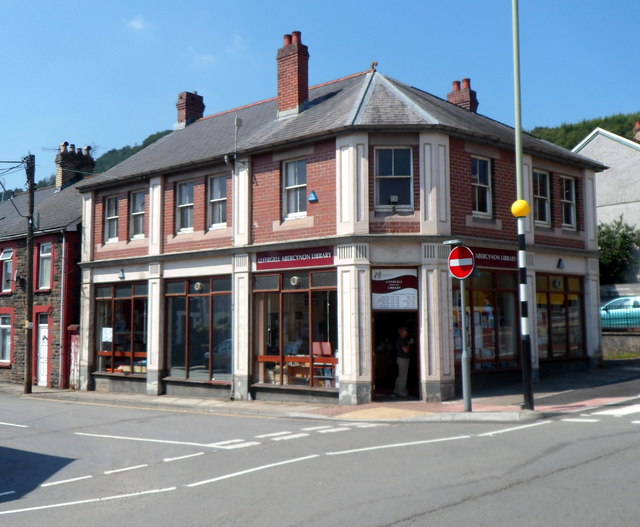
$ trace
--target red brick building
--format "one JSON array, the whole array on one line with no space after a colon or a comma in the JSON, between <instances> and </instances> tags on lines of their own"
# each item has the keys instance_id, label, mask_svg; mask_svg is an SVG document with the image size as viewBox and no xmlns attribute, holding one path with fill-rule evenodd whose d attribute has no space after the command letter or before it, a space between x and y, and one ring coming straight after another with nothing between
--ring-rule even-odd
<instances>
[{"instance_id":1,"label":"red brick building","mask_svg":"<svg viewBox=\"0 0 640 527\"><path fill-rule=\"evenodd\" d=\"M309 51L295 31L277 53L277 97L206 117L201 95L184 92L178 97L178 129L100 176L80 185L84 200L84 218L80 388L244 398L325 399L351 405L390 395L394 388L396 365L393 349L399 325L406 327L413 343L407 383L410 395L431 401L454 397L460 354L460 294L447 269L448 248L441 242L457 237L476 252L479 272L468 280L467 316L474 382L494 383L520 372L518 277L516 265L517 227L509 208L516 198L513 129L477 113L478 99L469 79L456 82L445 100L388 77L373 69L312 87L307 86ZM551 369L584 367L600 358L598 319L598 267L594 207L594 176L601 164L525 134L523 138L525 191L533 211L526 221L531 309L534 371L541 376Z\"/></svg>"},{"instance_id":2,"label":"red brick building","mask_svg":"<svg viewBox=\"0 0 640 527\"><path fill-rule=\"evenodd\" d=\"M74 146L64 142L56 159L57 170L55 187L38 189L34 193L34 233L32 270L33 274L32 337L31 383L63 389L78 380L71 378L71 371L78 372L78 326L80 314L80 271L79 267L81 238L82 198L74 185L92 170L95 164L90 153L90 147L76 150ZM25 382L25 360L27 347L27 333L25 329L27 318L27 234L28 193L24 192L0 203L0 380L20 383Z\"/></svg>"}]
</instances>

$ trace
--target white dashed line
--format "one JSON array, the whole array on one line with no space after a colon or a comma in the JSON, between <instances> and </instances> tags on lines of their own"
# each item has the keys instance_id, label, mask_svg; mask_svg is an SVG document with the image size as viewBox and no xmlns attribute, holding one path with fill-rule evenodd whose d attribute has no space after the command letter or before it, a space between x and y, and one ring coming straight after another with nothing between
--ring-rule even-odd
<instances>
[{"instance_id":1,"label":"white dashed line","mask_svg":"<svg viewBox=\"0 0 640 527\"><path fill-rule=\"evenodd\" d=\"M625 406L613 408L606 410L591 413L593 415L607 415L617 417L621 417L640 412L640 403L635 405Z\"/></svg>"},{"instance_id":2,"label":"white dashed line","mask_svg":"<svg viewBox=\"0 0 640 527\"><path fill-rule=\"evenodd\" d=\"M565 422L586 423L591 423L600 422L600 419L579 418L565 418L561 420Z\"/></svg>"},{"instance_id":3,"label":"white dashed line","mask_svg":"<svg viewBox=\"0 0 640 527\"><path fill-rule=\"evenodd\" d=\"M17 492L12 490L13 491L10 491L0 492L0 496L5 496L14 494Z\"/></svg>"},{"instance_id":4,"label":"white dashed line","mask_svg":"<svg viewBox=\"0 0 640 527\"><path fill-rule=\"evenodd\" d=\"M199 456L204 454L204 452L198 452L198 453L181 456L172 458L163 458L164 463L165 462L172 462L174 461L186 459Z\"/></svg>"},{"instance_id":5,"label":"white dashed line","mask_svg":"<svg viewBox=\"0 0 640 527\"><path fill-rule=\"evenodd\" d=\"M348 431L352 430L349 428L341 427L337 427L335 428L331 428L322 430L318 430L318 433L323 433L321 434L327 433L331 433Z\"/></svg>"},{"instance_id":6,"label":"white dashed line","mask_svg":"<svg viewBox=\"0 0 640 527\"><path fill-rule=\"evenodd\" d=\"M270 438L284 435L291 434L291 432L287 431L280 431L282 432L277 432L265 434L258 435L254 436L257 438Z\"/></svg>"},{"instance_id":7,"label":"white dashed line","mask_svg":"<svg viewBox=\"0 0 640 527\"><path fill-rule=\"evenodd\" d=\"M142 468L145 468L149 465L145 464L141 464L141 465L132 466L123 468L104 471L104 474L107 475L134 470Z\"/></svg>"},{"instance_id":8,"label":"white dashed line","mask_svg":"<svg viewBox=\"0 0 640 527\"><path fill-rule=\"evenodd\" d=\"M5 426L15 427L24 428L28 428L28 426L26 425L3 422L0 422L0 425Z\"/></svg>"},{"instance_id":9,"label":"white dashed line","mask_svg":"<svg viewBox=\"0 0 640 527\"><path fill-rule=\"evenodd\" d=\"M297 434L292 434L285 436L274 437L273 436L272 441L280 441L294 439L310 436L306 433L299 433Z\"/></svg>"},{"instance_id":10,"label":"white dashed line","mask_svg":"<svg viewBox=\"0 0 640 527\"><path fill-rule=\"evenodd\" d=\"M39 485L42 487L47 487L52 486L69 483L82 480L89 479L93 477L92 475L87 475L85 476L84 476L57 481L46 483Z\"/></svg>"},{"instance_id":11,"label":"white dashed line","mask_svg":"<svg viewBox=\"0 0 640 527\"><path fill-rule=\"evenodd\" d=\"M551 423L551 421L541 421L532 424L516 427L505 429L480 434L476 437L488 437L509 432L521 430Z\"/></svg>"}]
</instances>

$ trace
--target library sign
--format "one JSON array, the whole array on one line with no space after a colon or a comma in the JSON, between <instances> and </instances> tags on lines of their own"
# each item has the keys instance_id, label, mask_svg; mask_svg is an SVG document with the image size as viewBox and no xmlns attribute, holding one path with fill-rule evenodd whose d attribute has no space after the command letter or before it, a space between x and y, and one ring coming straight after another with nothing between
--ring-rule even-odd
<instances>
[{"instance_id":1,"label":"library sign","mask_svg":"<svg viewBox=\"0 0 640 527\"><path fill-rule=\"evenodd\" d=\"M334 256L333 247L317 247L313 248L295 249L287 250L256 253L256 270L272 270L305 267L310 267L334 265Z\"/></svg>"},{"instance_id":2,"label":"library sign","mask_svg":"<svg viewBox=\"0 0 640 527\"><path fill-rule=\"evenodd\" d=\"M417 270L413 269L383 269L383 270L372 270L372 309L377 310L413 310L417 309L418 301L418 281Z\"/></svg>"},{"instance_id":3,"label":"library sign","mask_svg":"<svg viewBox=\"0 0 640 527\"><path fill-rule=\"evenodd\" d=\"M518 268L517 257L517 251L504 250L492 248L470 247L475 257L475 262L477 267L488 267L499 268L516 269Z\"/></svg>"}]
</instances>

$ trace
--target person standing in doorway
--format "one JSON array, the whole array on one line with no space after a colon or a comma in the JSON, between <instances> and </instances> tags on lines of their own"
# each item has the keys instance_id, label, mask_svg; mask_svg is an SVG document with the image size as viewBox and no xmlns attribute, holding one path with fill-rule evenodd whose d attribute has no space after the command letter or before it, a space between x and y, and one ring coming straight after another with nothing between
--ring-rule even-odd
<instances>
[{"instance_id":1,"label":"person standing in doorway","mask_svg":"<svg viewBox=\"0 0 640 527\"><path fill-rule=\"evenodd\" d=\"M402 326L398 328L398 337L395 344L396 358L398 369L398 375L396 379L394 390L394 395L400 397L408 397L407 386L407 379L412 350L414 341L408 337L408 331L406 327Z\"/></svg>"}]
</instances>

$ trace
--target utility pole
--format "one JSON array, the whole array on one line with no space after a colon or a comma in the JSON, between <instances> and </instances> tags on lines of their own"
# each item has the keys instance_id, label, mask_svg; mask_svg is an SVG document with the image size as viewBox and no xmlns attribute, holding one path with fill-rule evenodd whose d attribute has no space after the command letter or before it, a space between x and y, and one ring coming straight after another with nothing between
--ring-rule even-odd
<instances>
[{"instance_id":1,"label":"utility pole","mask_svg":"<svg viewBox=\"0 0 640 527\"><path fill-rule=\"evenodd\" d=\"M33 289L33 242L34 192L35 166L35 155L29 154L22 159L25 164L28 189L27 237L26 244L26 292L25 309L26 313L25 320L25 363L24 394L32 394L33 360Z\"/></svg>"}]
</instances>

